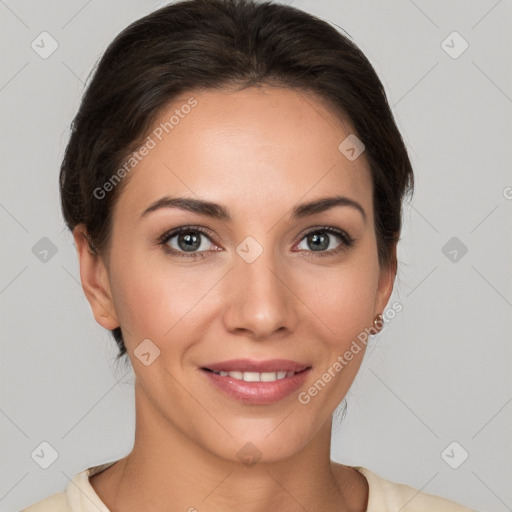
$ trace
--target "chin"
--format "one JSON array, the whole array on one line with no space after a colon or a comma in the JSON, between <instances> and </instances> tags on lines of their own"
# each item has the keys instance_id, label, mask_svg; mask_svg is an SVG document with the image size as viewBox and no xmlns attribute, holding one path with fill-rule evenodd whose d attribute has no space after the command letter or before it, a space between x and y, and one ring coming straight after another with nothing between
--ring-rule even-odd
<instances>
[{"instance_id":1,"label":"chin","mask_svg":"<svg viewBox=\"0 0 512 512\"><path fill-rule=\"evenodd\" d=\"M233 437L226 443L219 444L219 438L211 439L206 439L209 451L219 457L232 462L241 463L249 467L257 463L273 463L288 459L302 451L318 432L313 427L309 429L303 424L299 425L291 419L295 415L291 413L289 417L282 421L286 415L269 423L268 418L263 426L261 421L252 421L245 422L245 428L237 430L234 426L227 428ZM248 426L252 423L252 429Z\"/></svg>"}]
</instances>

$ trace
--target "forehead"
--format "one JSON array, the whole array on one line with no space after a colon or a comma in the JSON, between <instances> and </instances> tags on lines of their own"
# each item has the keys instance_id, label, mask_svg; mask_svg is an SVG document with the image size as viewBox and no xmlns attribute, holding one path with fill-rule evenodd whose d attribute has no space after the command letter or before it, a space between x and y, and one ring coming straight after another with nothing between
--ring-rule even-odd
<instances>
[{"instance_id":1,"label":"forehead","mask_svg":"<svg viewBox=\"0 0 512 512\"><path fill-rule=\"evenodd\" d=\"M316 96L308 92L265 86L261 88L249 88L239 91L195 91L181 96L160 112L147 135L146 146L150 148L133 169L116 207L138 214L151 202L164 195L185 195L226 204L233 204L233 212L238 207L254 213L291 208L295 203L337 193L358 200L371 215L371 177L364 154L351 161L338 147L353 131L350 123L336 115Z\"/></svg>"}]
</instances>

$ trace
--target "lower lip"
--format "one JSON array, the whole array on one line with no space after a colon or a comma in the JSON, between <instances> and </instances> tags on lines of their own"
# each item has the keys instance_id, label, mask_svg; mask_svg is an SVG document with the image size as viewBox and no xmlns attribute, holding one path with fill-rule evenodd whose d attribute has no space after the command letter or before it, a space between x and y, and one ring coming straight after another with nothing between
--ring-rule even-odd
<instances>
[{"instance_id":1,"label":"lower lip","mask_svg":"<svg viewBox=\"0 0 512 512\"><path fill-rule=\"evenodd\" d=\"M201 370L215 387L229 396L237 400L250 404L259 405L270 404L282 400L296 391L303 385L308 375L310 367L301 372L296 373L292 376L270 382L248 382L227 376L221 376L206 370Z\"/></svg>"}]
</instances>

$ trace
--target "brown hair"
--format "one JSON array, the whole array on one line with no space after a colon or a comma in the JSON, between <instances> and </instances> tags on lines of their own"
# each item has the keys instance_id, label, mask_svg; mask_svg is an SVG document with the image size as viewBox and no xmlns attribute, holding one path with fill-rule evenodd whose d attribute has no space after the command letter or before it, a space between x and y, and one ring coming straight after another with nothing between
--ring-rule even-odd
<instances>
[{"instance_id":1,"label":"brown hair","mask_svg":"<svg viewBox=\"0 0 512 512\"><path fill-rule=\"evenodd\" d=\"M60 188L63 216L70 231L79 223L85 224L91 248L99 253L108 251L112 222L113 205L126 183L126 178L102 198L95 192L111 178L145 137L154 119L177 96L193 90L206 89L224 89L231 86L244 87L267 84L312 92L352 125L358 138L365 144L365 155L372 174L375 226L380 266L390 265L396 270L394 247L399 238L402 221L402 201L407 190L412 194L414 184L412 167L402 138L394 121L383 86L367 58L352 41L323 20L290 6L250 0L184 0L167 5L134 22L118 35L103 54L89 83L71 127L71 133L60 170ZM127 352L119 326L111 331L119 347L118 359Z\"/></svg>"}]
</instances>

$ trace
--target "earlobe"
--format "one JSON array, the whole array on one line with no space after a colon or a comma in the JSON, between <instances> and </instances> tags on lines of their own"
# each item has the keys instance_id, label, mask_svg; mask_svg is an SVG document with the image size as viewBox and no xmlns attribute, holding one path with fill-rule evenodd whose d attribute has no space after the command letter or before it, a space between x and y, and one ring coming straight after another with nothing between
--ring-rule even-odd
<instances>
[{"instance_id":1,"label":"earlobe","mask_svg":"<svg viewBox=\"0 0 512 512\"><path fill-rule=\"evenodd\" d=\"M78 224L73 231L73 235L79 259L80 275L82 286L87 299L91 307L94 316L97 322L106 329L111 330L119 326L108 278L108 272L102 257L92 247L89 242L86 229L83 224Z\"/></svg>"}]
</instances>

